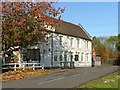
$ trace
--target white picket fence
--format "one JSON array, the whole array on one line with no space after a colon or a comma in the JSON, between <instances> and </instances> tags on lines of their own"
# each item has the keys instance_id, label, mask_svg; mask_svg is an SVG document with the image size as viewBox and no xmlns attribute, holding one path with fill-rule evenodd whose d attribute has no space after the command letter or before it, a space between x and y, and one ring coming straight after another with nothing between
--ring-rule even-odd
<instances>
[{"instance_id":1,"label":"white picket fence","mask_svg":"<svg viewBox=\"0 0 120 90\"><path fill-rule=\"evenodd\" d=\"M28 68L32 68L34 71L36 68L40 68L44 69L44 67L39 64L41 63L5 63L7 64L2 64L2 65L7 67L2 67L2 69L14 69L16 71L18 69L23 69L24 70ZM16 66L19 65L18 67ZM12 65L12 66L11 67L11 65Z\"/></svg>"}]
</instances>

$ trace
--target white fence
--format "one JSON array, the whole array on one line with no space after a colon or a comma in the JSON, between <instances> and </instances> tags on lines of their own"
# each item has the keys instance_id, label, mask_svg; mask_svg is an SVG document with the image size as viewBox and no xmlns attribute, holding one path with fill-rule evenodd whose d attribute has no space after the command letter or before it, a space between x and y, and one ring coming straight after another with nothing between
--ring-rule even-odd
<instances>
[{"instance_id":1,"label":"white fence","mask_svg":"<svg viewBox=\"0 0 120 90\"><path fill-rule=\"evenodd\" d=\"M6 66L1 68L4 69L14 69L16 72L17 69L21 69L25 70L27 68L33 68L31 69L35 70L35 68L40 68L44 69L44 67L39 64L41 63L9 63L5 64L2 64L2 66Z\"/></svg>"}]
</instances>

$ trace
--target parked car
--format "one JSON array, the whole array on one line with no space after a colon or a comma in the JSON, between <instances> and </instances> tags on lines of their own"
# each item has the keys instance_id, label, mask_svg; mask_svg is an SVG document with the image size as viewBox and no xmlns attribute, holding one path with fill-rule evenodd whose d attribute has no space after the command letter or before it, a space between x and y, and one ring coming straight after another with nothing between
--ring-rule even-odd
<instances>
[{"instance_id":1,"label":"parked car","mask_svg":"<svg viewBox=\"0 0 120 90\"><path fill-rule=\"evenodd\" d=\"M114 60L113 65L120 65L120 60Z\"/></svg>"}]
</instances>

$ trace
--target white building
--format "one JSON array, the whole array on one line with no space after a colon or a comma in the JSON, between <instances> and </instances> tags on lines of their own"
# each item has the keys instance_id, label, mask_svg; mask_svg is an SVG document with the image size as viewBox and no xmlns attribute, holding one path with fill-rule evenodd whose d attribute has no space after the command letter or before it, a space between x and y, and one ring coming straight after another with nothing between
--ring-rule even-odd
<instances>
[{"instance_id":1,"label":"white building","mask_svg":"<svg viewBox=\"0 0 120 90\"><path fill-rule=\"evenodd\" d=\"M75 62L73 63L75 67L91 67L92 65L92 41L90 36L84 29L81 25L77 25L70 23L62 21L60 27L59 27L52 31L50 30L48 30L48 36L52 35L52 38L49 38L48 42L40 44L36 47L40 49L40 61L41 65L44 65L44 67L59 67L63 66L65 62L69 64L67 65L68 67L70 62Z\"/></svg>"},{"instance_id":2,"label":"white building","mask_svg":"<svg viewBox=\"0 0 120 90\"><path fill-rule=\"evenodd\" d=\"M14 55L18 56L17 61L17 62L22 63L26 62L29 63L34 63L32 62L41 63L38 65L45 67L51 68L52 67L72 67L70 66L79 67L91 67L92 65L92 41L90 36L81 25L77 25L67 22L61 21L60 27L58 27L55 29L50 30L50 28L47 28L48 34L46 38L50 36L52 37L48 39L47 38L47 42L39 43L36 45L32 47L28 47L30 48L24 51L23 49L23 54L21 55L19 51L13 51ZM21 58L22 57L24 58Z\"/></svg>"}]
</instances>

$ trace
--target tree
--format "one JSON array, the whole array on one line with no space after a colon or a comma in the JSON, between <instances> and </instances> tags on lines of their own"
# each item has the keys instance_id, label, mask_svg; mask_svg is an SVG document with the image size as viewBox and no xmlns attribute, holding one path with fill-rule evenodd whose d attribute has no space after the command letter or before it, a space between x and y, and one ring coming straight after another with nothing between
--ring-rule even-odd
<instances>
[{"instance_id":1,"label":"tree","mask_svg":"<svg viewBox=\"0 0 120 90\"><path fill-rule=\"evenodd\" d=\"M93 47L95 50L96 54L100 54L101 58L105 60L108 59L108 52L106 46L104 44L104 37L93 37Z\"/></svg>"},{"instance_id":2,"label":"tree","mask_svg":"<svg viewBox=\"0 0 120 90\"><path fill-rule=\"evenodd\" d=\"M96 53L101 55L102 60L108 60L109 58L109 53L106 47L106 46L101 44L101 45L95 47Z\"/></svg>"},{"instance_id":3,"label":"tree","mask_svg":"<svg viewBox=\"0 0 120 90\"><path fill-rule=\"evenodd\" d=\"M96 52L97 53L101 55L101 58L107 60L105 59L110 60L111 60L115 59L117 50L116 47L120 48L118 46L120 45L116 43L118 43L118 37L116 36L111 36L109 37L94 37L93 40L93 47L95 48Z\"/></svg>"},{"instance_id":4,"label":"tree","mask_svg":"<svg viewBox=\"0 0 120 90\"><path fill-rule=\"evenodd\" d=\"M111 36L105 41L108 43L108 47L112 49L114 52L116 49L116 45L118 41L118 37L116 36Z\"/></svg>"},{"instance_id":5,"label":"tree","mask_svg":"<svg viewBox=\"0 0 120 90\"><path fill-rule=\"evenodd\" d=\"M101 43L99 39L100 38L98 38L94 36L93 39L93 47L95 47L101 45Z\"/></svg>"},{"instance_id":6,"label":"tree","mask_svg":"<svg viewBox=\"0 0 120 90\"><path fill-rule=\"evenodd\" d=\"M11 47L15 46L26 47L29 45L33 45L37 42L39 41L43 41L45 39L46 31L46 27L50 26L52 27L50 28L59 26L59 23L57 19L53 19L56 18L60 19L63 12L64 12L65 8L62 8L58 7L58 9L57 9L52 6L56 3L52 2L2 2L2 31L2 45L5 46L5 50L6 50Z\"/></svg>"},{"instance_id":7,"label":"tree","mask_svg":"<svg viewBox=\"0 0 120 90\"><path fill-rule=\"evenodd\" d=\"M115 59L117 50L116 47L116 45L118 41L118 37L116 36L110 36L106 41L106 46L109 51L109 57L111 60Z\"/></svg>"},{"instance_id":8,"label":"tree","mask_svg":"<svg viewBox=\"0 0 120 90\"><path fill-rule=\"evenodd\" d=\"M120 34L118 34L118 42L116 43L116 47L119 52L120 50Z\"/></svg>"},{"instance_id":9,"label":"tree","mask_svg":"<svg viewBox=\"0 0 120 90\"><path fill-rule=\"evenodd\" d=\"M118 34L118 41L116 45L117 50L116 57L117 60L120 60L120 34Z\"/></svg>"}]
</instances>

